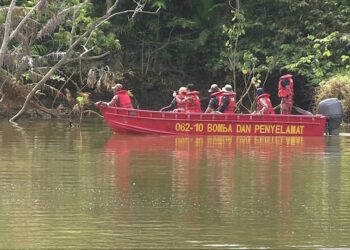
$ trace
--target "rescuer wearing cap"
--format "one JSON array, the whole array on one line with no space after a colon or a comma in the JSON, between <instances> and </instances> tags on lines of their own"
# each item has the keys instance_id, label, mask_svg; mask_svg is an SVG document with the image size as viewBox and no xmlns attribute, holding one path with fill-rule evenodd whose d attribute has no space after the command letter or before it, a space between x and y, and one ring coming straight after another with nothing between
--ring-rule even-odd
<instances>
[{"instance_id":1,"label":"rescuer wearing cap","mask_svg":"<svg viewBox=\"0 0 350 250\"><path fill-rule=\"evenodd\" d=\"M112 87L113 91L114 89L114 94L115 94L111 101L106 105L110 106L125 108L133 108L132 102L128 91L123 89L123 85L119 83Z\"/></svg>"},{"instance_id":2,"label":"rescuer wearing cap","mask_svg":"<svg viewBox=\"0 0 350 250\"><path fill-rule=\"evenodd\" d=\"M208 91L210 95L210 98L208 106L206 110L205 109L205 113L221 113L218 111L219 105L219 99L221 98L222 92L220 88L219 88L217 84L212 84L209 90Z\"/></svg>"},{"instance_id":3,"label":"rescuer wearing cap","mask_svg":"<svg viewBox=\"0 0 350 250\"><path fill-rule=\"evenodd\" d=\"M236 94L237 93L233 92L232 86L228 84L226 84L222 89L223 91L221 96L219 99L219 106L218 111L222 113L234 113L236 104L235 99Z\"/></svg>"}]
</instances>

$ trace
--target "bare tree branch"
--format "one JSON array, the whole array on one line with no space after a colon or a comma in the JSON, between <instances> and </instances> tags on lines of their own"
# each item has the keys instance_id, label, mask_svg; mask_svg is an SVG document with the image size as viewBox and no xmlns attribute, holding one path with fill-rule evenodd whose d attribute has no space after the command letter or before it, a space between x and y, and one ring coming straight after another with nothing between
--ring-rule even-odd
<instances>
[{"instance_id":1,"label":"bare tree branch","mask_svg":"<svg viewBox=\"0 0 350 250\"><path fill-rule=\"evenodd\" d=\"M109 16L113 14L112 13L117 6L119 2L119 0L116 0L112 6L108 9L107 10L105 16Z\"/></svg>"},{"instance_id":2,"label":"bare tree branch","mask_svg":"<svg viewBox=\"0 0 350 250\"><path fill-rule=\"evenodd\" d=\"M56 28L62 24L66 19L67 14L72 10L73 10L73 25L71 33L72 34L72 38L70 44L72 43L75 32L76 26L74 20L75 22L75 16L78 11L85 5L90 1L86 0L84 2L76 6L69 7L62 10L51 18L38 33L36 37L36 39L40 39L51 34L52 32L56 30Z\"/></svg>"},{"instance_id":3,"label":"bare tree branch","mask_svg":"<svg viewBox=\"0 0 350 250\"><path fill-rule=\"evenodd\" d=\"M12 14L15 6L16 0L12 0L7 13L5 24L5 30L3 38L3 41L0 50L0 67L4 66L3 65L3 63L8 44L10 41L11 40L9 34L10 34L11 24Z\"/></svg>"},{"instance_id":4,"label":"bare tree branch","mask_svg":"<svg viewBox=\"0 0 350 250\"><path fill-rule=\"evenodd\" d=\"M73 53L76 46L87 36L96 29L104 22L108 20L114 16L123 14L128 13L133 13L137 10L128 10L112 14L120 0L116 0L112 6L107 10L106 14L94 21L88 29L74 41L67 51L65 55L49 70L46 74L36 85L30 92L27 96L22 108L18 113L9 120L11 122L15 122L25 111L30 103L31 98L33 97L36 91L40 89L42 85L46 83L46 82L51 76L57 70L63 65L66 64ZM141 13L147 13L142 11L141 11Z\"/></svg>"},{"instance_id":5,"label":"bare tree branch","mask_svg":"<svg viewBox=\"0 0 350 250\"><path fill-rule=\"evenodd\" d=\"M23 26L32 15L37 8L41 5L44 0L40 0L28 13L21 21L18 25L15 30L12 31L10 37L10 41L14 38Z\"/></svg>"},{"instance_id":6,"label":"bare tree branch","mask_svg":"<svg viewBox=\"0 0 350 250\"><path fill-rule=\"evenodd\" d=\"M110 54L110 52L108 51L100 55L88 57L80 57L72 59L67 60L67 63L69 63L79 60L93 60L100 59Z\"/></svg>"}]
</instances>

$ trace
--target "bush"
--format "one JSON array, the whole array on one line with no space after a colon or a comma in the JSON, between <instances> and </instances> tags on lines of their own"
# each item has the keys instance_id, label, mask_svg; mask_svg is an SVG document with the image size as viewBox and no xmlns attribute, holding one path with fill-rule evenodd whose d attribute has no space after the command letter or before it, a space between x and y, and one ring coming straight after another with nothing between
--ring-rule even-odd
<instances>
[{"instance_id":1,"label":"bush","mask_svg":"<svg viewBox=\"0 0 350 250\"><path fill-rule=\"evenodd\" d=\"M345 115L348 119L350 116L350 71L349 71L347 72L340 73L332 77L322 85L317 88L315 94L314 99L316 106L317 106L319 102L325 99L330 98L337 98L341 101L344 111Z\"/></svg>"}]
</instances>

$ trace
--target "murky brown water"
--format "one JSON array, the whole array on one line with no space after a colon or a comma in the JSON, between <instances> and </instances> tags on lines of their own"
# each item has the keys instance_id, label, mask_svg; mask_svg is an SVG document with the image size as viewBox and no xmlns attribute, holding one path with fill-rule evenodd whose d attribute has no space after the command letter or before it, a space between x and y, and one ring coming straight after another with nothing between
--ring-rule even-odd
<instances>
[{"instance_id":1,"label":"murky brown water","mask_svg":"<svg viewBox=\"0 0 350 250\"><path fill-rule=\"evenodd\" d=\"M192 249L283 248L327 248L350 247L350 137L345 136L320 138L246 137L181 137L114 135L102 121L86 121L79 127L70 128L68 124L55 121L22 122L23 129L14 127L5 121L0 121L0 248L182 248Z\"/></svg>"}]
</instances>

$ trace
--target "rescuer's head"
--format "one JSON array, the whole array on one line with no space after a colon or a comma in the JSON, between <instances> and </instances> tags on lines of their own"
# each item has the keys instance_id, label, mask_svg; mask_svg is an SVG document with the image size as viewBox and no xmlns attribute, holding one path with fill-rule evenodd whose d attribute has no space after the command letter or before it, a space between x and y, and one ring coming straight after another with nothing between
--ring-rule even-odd
<instances>
[{"instance_id":1,"label":"rescuer's head","mask_svg":"<svg viewBox=\"0 0 350 250\"><path fill-rule=\"evenodd\" d=\"M187 88L185 87L180 87L178 91L179 94L182 95L187 95Z\"/></svg>"},{"instance_id":2,"label":"rescuer's head","mask_svg":"<svg viewBox=\"0 0 350 250\"><path fill-rule=\"evenodd\" d=\"M280 75L286 75L288 72L287 68L285 67L281 67L279 70Z\"/></svg>"},{"instance_id":3,"label":"rescuer's head","mask_svg":"<svg viewBox=\"0 0 350 250\"><path fill-rule=\"evenodd\" d=\"M195 89L195 85L192 83L188 84L187 83L186 87L188 91L194 91Z\"/></svg>"},{"instance_id":4,"label":"rescuer's head","mask_svg":"<svg viewBox=\"0 0 350 250\"><path fill-rule=\"evenodd\" d=\"M228 84L226 84L222 89L223 91L228 92L232 92L233 90L232 86Z\"/></svg>"},{"instance_id":5,"label":"rescuer's head","mask_svg":"<svg viewBox=\"0 0 350 250\"><path fill-rule=\"evenodd\" d=\"M116 84L116 85L111 88L115 91L122 90L123 89L123 85L119 83Z\"/></svg>"},{"instance_id":6,"label":"rescuer's head","mask_svg":"<svg viewBox=\"0 0 350 250\"><path fill-rule=\"evenodd\" d=\"M215 93L221 91L217 84L212 84L209 90L207 91L212 94L213 93Z\"/></svg>"},{"instance_id":7,"label":"rescuer's head","mask_svg":"<svg viewBox=\"0 0 350 250\"><path fill-rule=\"evenodd\" d=\"M263 94L264 92L263 88L258 88L256 92L257 97L258 96Z\"/></svg>"}]
</instances>

